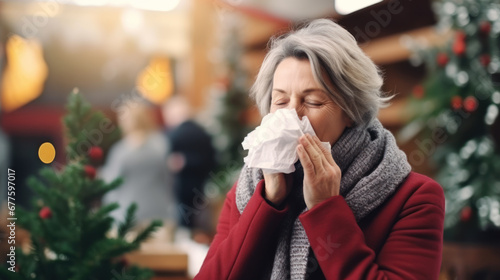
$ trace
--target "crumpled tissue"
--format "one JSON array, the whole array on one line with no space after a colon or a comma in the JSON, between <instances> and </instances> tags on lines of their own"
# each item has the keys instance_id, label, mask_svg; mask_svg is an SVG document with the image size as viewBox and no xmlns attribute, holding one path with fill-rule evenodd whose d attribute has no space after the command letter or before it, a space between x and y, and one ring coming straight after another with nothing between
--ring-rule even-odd
<instances>
[{"instance_id":1,"label":"crumpled tissue","mask_svg":"<svg viewBox=\"0 0 500 280\"><path fill-rule=\"evenodd\" d=\"M248 155L243 159L248 167L257 168L261 168L264 173L283 173L287 174L295 171L295 163L299 159L296 149L300 136L307 133L314 136L316 135L308 118L305 116L300 120L295 109L279 109L274 113L270 113L263 118L261 124L254 130L247 135L242 143L243 149L248 151ZM323 146L329 150L331 150L330 142L322 142Z\"/></svg>"}]
</instances>

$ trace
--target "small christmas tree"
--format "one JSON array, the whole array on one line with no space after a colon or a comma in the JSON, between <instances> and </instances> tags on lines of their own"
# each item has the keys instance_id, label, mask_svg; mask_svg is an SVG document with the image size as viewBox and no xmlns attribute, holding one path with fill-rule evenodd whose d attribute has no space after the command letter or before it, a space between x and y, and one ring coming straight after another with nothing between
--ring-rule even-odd
<instances>
[{"instance_id":1,"label":"small christmas tree","mask_svg":"<svg viewBox=\"0 0 500 280\"><path fill-rule=\"evenodd\" d=\"M114 221L108 214L120 206L115 203L98 208L93 206L107 192L120 186L121 180L117 179L110 183L95 178L96 170L92 164L102 159L102 148L95 146L88 149L86 132L97 130L105 117L102 113L92 112L90 105L83 100L81 95L76 90L70 95L67 107L68 112L64 119L68 144L67 149L68 163L60 172L48 167L40 171L41 179L33 177L27 182L37 196L33 203L34 213L20 208L16 209L17 222L31 234L31 250L26 254L18 247L16 251L17 262L16 267L17 272L3 268L0 271L0 279L30 279L45 280L66 279L77 280L106 279L128 279L124 276L136 279L148 279L152 277L152 271L128 265L122 254L138 249L141 242L145 240L161 225L161 221L154 221L142 231L131 241L126 241L125 236L134 226L134 217L137 206L133 204L129 206L123 223L119 224L117 237L108 236Z\"/></svg>"},{"instance_id":2,"label":"small christmas tree","mask_svg":"<svg viewBox=\"0 0 500 280\"><path fill-rule=\"evenodd\" d=\"M436 11L440 19L438 28L452 30L454 35L451 41L443 47L421 50L416 54L423 59L428 67L428 78L423 85L417 86L414 91L413 106L419 117L412 124L418 123L428 128L423 136L431 140L433 145L439 146L434 153L438 168L436 178L444 188L446 200L445 240L462 242L498 242L500 226L500 156L498 148L499 141L497 132L500 95L500 3L492 0L472 0L454 1L446 0L437 3Z\"/></svg>"}]
</instances>

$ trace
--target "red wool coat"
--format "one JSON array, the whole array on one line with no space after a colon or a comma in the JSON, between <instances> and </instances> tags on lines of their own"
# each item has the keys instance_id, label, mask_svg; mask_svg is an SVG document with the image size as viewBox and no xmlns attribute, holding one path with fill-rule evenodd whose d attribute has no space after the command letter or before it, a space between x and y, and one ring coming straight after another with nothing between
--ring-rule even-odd
<instances>
[{"instance_id":1,"label":"red wool coat","mask_svg":"<svg viewBox=\"0 0 500 280\"><path fill-rule=\"evenodd\" d=\"M373 212L357 223L353 213L342 196L334 196L298 216L308 237L312 249L322 272L327 279L420 279L424 280L437 279L441 264L444 215L444 194L442 188L433 180L425 176L412 172L404 182L388 200ZM272 266L280 224L290 206L278 211L263 199L264 181L258 183L255 193L240 216L235 201L236 184L227 195L217 228L217 233L199 273L195 278L215 280L228 279L262 279L266 267Z\"/></svg>"}]
</instances>

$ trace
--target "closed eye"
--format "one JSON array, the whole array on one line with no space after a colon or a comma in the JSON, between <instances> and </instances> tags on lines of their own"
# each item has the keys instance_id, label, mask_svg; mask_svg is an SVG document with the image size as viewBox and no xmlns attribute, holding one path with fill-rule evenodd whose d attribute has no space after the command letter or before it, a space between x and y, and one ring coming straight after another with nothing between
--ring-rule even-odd
<instances>
[{"instance_id":1,"label":"closed eye","mask_svg":"<svg viewBox=\"0 0 500 280\"><path fill-rule=\"evenodd\" d=\"M320 106L323 104L319 103L311 102L306 102L307 105L314 106Z\"/></svg>"},{"instance_id":2,"label":"closed eye","mask_svg":"<svg viewBox=\"0 0 500 280\"><path fill-rule=\"evenodd\" d=\"M272 103L275 105L279 106L287 104L289 102L285 99L280 99L282 100L277 100L274 102Z\"/></svg>"}]
</instances>

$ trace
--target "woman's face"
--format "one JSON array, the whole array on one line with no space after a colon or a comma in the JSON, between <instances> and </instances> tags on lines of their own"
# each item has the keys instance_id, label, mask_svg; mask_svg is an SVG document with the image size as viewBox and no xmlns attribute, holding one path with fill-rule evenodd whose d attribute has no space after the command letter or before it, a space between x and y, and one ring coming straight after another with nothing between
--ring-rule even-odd
<instances>
[{"instance_id":1,"label":"woman's face","mask_svg":"<svg viewBox=\"0 0 500 280\"><path fill-rule=\"evenodd\" d=\"M126 134L133 132L137 127L137 122L135 117L134 114L130 108L123 108L118 115L118 123L123 132Z\"/></svg>"},{"instance_id":2,"label":"woman's face","mask_svg":"<svg viewBox=\"0 0 500 280\"><path fill-rule=\"evenodd\" d=\"M274 112L279 109L287 108L296 110L299 117L307 116L318 138L323 142L329 142L333 145L338 139L346 127L351 126L352 122L347 116L327 94L317 82L315 81L309 61L307 59L285 58L278 66L274 74L271 105L270 111Z\"/></svg>"}]
</instances>

